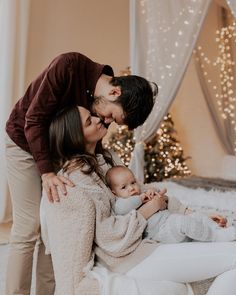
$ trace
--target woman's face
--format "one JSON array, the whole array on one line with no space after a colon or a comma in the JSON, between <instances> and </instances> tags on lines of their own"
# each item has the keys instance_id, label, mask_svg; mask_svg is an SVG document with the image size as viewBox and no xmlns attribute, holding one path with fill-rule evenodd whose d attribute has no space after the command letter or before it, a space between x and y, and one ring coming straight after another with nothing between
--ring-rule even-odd
<instances>
[{"instance_id":1,"label":"woman's face","mask_svg":"<svg viewBox=\"0 0 236 295\"><path fill-rule=\"evenodd\" d=\"M97 142L103 138L106 134L107 133L107 129L105 127L101 122L100 118L93 116L92 117L90 113L86 108L78 106L81 118L84 135L85 140L85 144L87 151L94 153Z\"/></svg>"}]
</instances>

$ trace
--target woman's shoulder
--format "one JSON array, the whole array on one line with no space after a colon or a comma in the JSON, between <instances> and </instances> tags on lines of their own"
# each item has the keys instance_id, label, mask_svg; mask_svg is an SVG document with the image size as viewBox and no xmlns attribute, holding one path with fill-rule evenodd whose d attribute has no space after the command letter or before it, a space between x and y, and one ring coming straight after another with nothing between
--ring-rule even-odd
<instances>
[{"instance_id":1,"label":"woman's shoulder","mask_svg":"<svg viewBox=\"0 0 236 295\"><path fill-rule=\"evenodd\" d=\"M91 192L97 192L102 191L103 187L104 184L100 183L102 182L98 175L94 172L90 174L86 174L80 169L75 169L69 173L61 171L57 172L59 173L57 174L65 177L72 181L73 185L74 183L73 192L77 192L85 194L87 193L91 195Z\"/></svg>"},{"instance_id":2,"label":"woman's shoulder","mask_svg":"<svg viewBox=\"0 0 236 295\"><path fill-rule=\"evenodd\" d=\"M92 180L92 179L91 175L86 174L78 168L71 171L69 173L61 170L58 173L58 175L68 178L76 185L89 184L87 183L91 184Z\"/></svg>"}]
</instances>

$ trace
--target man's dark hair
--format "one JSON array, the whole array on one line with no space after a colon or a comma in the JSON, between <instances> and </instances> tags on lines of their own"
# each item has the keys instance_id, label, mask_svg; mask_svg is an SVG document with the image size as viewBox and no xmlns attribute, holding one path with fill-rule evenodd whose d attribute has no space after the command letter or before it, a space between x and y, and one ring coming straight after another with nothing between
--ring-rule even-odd
<instances>
[{"instance_id":1,"label":"man's dark hair","mask_svg":"<svg viewBox=\"0 0 236 295\"><path fill-rule=\"evenodd\" d=\"M144 78L139 76L131 75L127 75L129 76L125 76L113 77L109 83L114 86L120 86L121 90L121 94L115 102L123 107L125 117L124 122L128 127L131 130L135 128L144 123L151 111L153 107L154 103L154 92L158 90L157 85L155 91L153 91L150 82Z\"/></svg>"}]
</instances>

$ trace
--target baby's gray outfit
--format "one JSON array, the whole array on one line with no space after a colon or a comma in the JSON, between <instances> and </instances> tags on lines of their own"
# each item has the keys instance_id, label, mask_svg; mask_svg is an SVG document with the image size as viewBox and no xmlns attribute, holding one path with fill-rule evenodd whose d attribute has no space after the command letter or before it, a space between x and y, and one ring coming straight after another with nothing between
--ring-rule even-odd
<instances>
[{"instance_id":1,"label":"baby's gray outfit","mask_svg":"<svg viewBox=\"0 0 236 295\"><path fill-rule=\"evenodd\" d=\"M168 209L166 210L159 211L151 216L148 220L147 226L144 233L144 237L165 243L177 243L190 240L205 241L231 241L236 239L236 231L234 227L223 228L219 227L216 223L207 216L199 213L193 213L184 215L184 213L187 208L177 199L173 197L169 197L168 202ZM116 201L113 209L117 215L124 215L134 209L138 209L142 204L141 197L136 195L126 198L116 197Z\"/></svg>"}]
</instances>

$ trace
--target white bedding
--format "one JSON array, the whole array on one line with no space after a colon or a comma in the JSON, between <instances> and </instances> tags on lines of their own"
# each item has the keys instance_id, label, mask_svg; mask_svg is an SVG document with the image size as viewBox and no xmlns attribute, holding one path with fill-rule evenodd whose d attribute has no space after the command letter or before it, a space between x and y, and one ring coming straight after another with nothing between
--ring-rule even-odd
<instances>
[{"instance_id":1,"label":"white bedding","mask_svg":"<svg viewBox=\"0 0 236 295\"><path fill-rule=\"evenodd\" d=\"M154 186L158 188L167 188L167 195L171 197L172 196L178 198L181 202L185 204L189 207L195 210L199 210L206 213L216 213L224 215L228 218L228 225L232 224L236 226L236 191L232 191L234 190L224 192L217 190L213 189L209 191L200 188L194 189L182 186L173 182L167 181L163 181L165 182L153 183Z\"/></svg>"}]
</instances>

